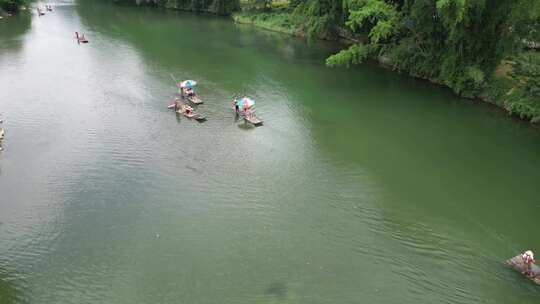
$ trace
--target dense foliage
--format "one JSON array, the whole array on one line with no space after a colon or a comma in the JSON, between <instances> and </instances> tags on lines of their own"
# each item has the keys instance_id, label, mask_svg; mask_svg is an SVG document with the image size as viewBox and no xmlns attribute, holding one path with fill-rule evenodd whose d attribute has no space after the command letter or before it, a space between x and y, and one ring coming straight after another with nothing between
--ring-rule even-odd
<instances>
[{"instance_id":1,"label":"dense foliage","mask_svg":"<svg viewBox=\"0 0 540 304\"><path fill-rule=\"evenodd\" d=\"M520 117L529 119L533 122L540 122L540 112L538 108L540 104L540 53L525 53L518 56L516 59L512 76L516 80L513 86L508 92L504 102L504 107L511 113L519 115Z\"/></svg>"},{"instance_id":2,"label":"dense foliage","mask_svg":"<svg viewBox=\"0 0 540 304\"><path fill-rule=\"evenodd\" d=\"M239 0L112 0L115 2L132 4L157 6L176 9L199 12L208 12L220 15L229 15L234 11L239 9L240 5Z\"/></svg>"},{"instance_id":3,"label":"dense foliage","mask_svg":"<svg viewBox=\"0 0 540 304\"><path fill-rule=\"evenodd\" d=\"M452 88L457 92L466 96L472 96L479 92L503 58L519 51L524 45L524 39L538 39L538 22L540 15L540 0L416 0L394 1L372 0L345 0L348 16L345 25L353 31L366 33L368 37L364 43L360 43L329 58L327 63L331 66L344 65L357 62L370 55L383 55L388 56L396 69L421 77L436 79Z\"/></svg>"}]
</instances>

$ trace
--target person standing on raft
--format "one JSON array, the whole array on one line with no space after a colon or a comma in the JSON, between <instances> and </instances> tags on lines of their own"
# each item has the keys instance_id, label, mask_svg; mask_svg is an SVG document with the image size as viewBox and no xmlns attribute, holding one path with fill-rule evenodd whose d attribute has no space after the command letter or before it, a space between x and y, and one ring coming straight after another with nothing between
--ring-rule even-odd
<instances>
[{"instance_id":1,"label":"person standing on raft","mask_svg":"<svg viewBox=\"0 0 540 304\"><path fill-rule=\"evenodd\" d=\"M240 112L239 107L237 103L237 99L235 98L232 103L233 103L234 109L235 107L235 112L238 114Z\"/></svg>"},{"instance_id":2,"label":"person standing on raft","mask_svg":"<svg viewBox=\"0 0 540 304\"><path fill-rule=\"evenodd\" d=\"M526 250L521 256L522 259L526 267L526 269L523 273L527 275L532 276L532 264L535 262L534 257L534 253L530 250Z\"/></svg>"}]
</instances>

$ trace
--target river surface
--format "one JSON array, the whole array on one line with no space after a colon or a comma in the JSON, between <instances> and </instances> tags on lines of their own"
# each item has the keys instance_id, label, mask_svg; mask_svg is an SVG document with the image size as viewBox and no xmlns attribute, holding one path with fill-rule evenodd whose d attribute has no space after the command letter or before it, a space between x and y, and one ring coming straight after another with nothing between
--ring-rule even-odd
<instances>
[{"instance_id":1,"label":"river surface","mask_svg":"<svg viewBox=\"0 0 540 304\"><path fill-rule=\"evenodd\" d=\"M540 289L503 265L504 260L528 248L540 252L539 224L540 206L540 131L506 116L502 111L453 96L449 91L367 64L351 70L326 68L322 60L335 50L330 46L235 24L224 18L110 5L90 0L55 3L55 10L41 17L26 15L0 20L0 108L7 136L0 157L0 303L341 303L539 303ZM176 89L171 78L199 80L197 90L205 102L197 109L209 118L204 124L179 117L166 108ZM257 129L236 120L228 105L233 96L249 95L257 100L256 112L266 123ZM78 45L73 32L84 32L90 43Z\"/></svg>"}]
</instances>

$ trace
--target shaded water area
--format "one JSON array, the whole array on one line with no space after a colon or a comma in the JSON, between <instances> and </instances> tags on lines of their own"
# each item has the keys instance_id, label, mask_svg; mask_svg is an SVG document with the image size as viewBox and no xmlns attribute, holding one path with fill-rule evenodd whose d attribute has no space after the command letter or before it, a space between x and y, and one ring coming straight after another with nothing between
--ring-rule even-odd
<instances>
[{"instance_id":1,"label":"shaded water area","mask_svg":"<svg viewBox=\"0 0 540 304\"><path fill-rule=\"evenodd\" d=\"M0 22L0 107L7 135L0 158L0 303L506 303L538 303L540 289L504 266L502 261L528 248L540 252L540 240L536 234L540 212L540 132L484 105L456 98L449 91L367 64L351 70L326 68L322 60L333 51L331 47L231 23L228 19L159 10L114 6L91 0L56 3L54 11L44 16L10 18ZM165 108L176 90L170 76L199 80L198 92L206 102L197 109L209 118L204 124L188 120ZM266 123L257 129L236 120L229 107L232 96L247 94L257 99L257 113ZM91 43L78 46L73 32L84 32Z\"/></svg>"}]
</instances>

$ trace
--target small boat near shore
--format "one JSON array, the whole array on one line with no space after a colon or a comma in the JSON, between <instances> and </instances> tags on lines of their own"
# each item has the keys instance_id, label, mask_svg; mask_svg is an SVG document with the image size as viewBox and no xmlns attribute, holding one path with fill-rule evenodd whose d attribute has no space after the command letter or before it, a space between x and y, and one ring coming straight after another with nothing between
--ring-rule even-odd
<instances>
[{"instance_id":1,"label":"small boat near shore","mask_svg":"<svg viewBox=\"0 0 540 304\"><path fill-rule=\"evenodd\" d=\"M540 285L540 268L536 264L532 264L531 269L531 274L526 274L527 270L527 266L523 259L521 255L518 255L506 261L507 265L525 276L527 278L532 281L538 285Z\"/></svg>"}]
</instances>

